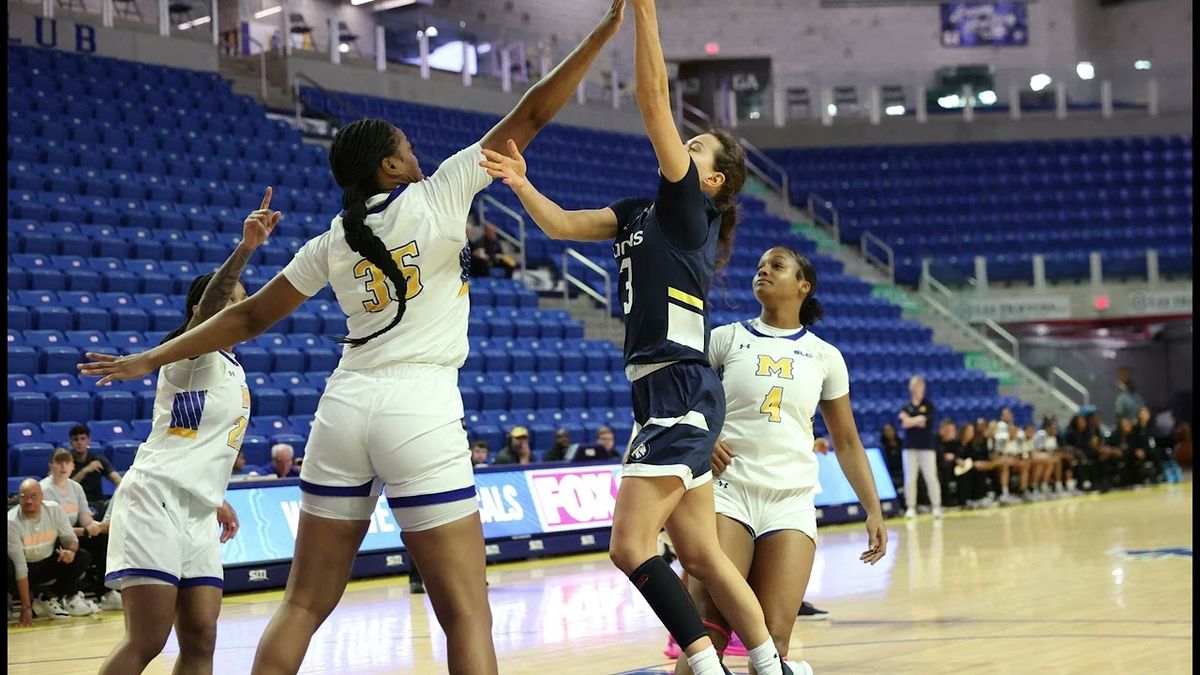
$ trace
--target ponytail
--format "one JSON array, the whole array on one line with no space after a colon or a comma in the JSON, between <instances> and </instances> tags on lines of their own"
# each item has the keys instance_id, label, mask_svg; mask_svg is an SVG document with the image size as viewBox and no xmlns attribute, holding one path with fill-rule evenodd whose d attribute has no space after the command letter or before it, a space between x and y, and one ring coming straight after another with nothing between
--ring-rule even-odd
<instances>
[{"instance_id":1,"label":"ponytail","mask_svg":"<svg viewBox=\"0 0 1200 675\"><path fill-rule=\"evenodd\" d=\"M799 312L799 321L802 326L810 327L817 323L823 316L823 308L821 303L816 297L818 285L817 273L813 265L801 251L787 247L781 247L788 252L795 261L799 270L797 278L809 281L811 286L808 295L802 303Z\"/></svg>"},{"instance_id":2,"label":"ponytail","mask_svg":"<svg viewBox=\"0 0 1200 675\"><path fill-rule=\"evenodd\" d=\"M719 199L713 202L721 213L721 219L718 237L718 246L715 264L715 269L719 272L726 266L731 258L736 228L739 220L739 208L735 200L730 196L718 194Z\"/></svg>"},{"instance_id":3,"label":"ponytail","mask_svg":"<svg viewBox=\"0 0 1200 675\"><path fill-rule=\"evenodd\" d=\"M721 213L721 219L718 240L718 248L715 269L719 272L726 266L731 258L735 231L739 221L739 210L735 198L743 189L747 176L745 152L735 136L727 130L717 128L705 132L717 138L721 145L721 152L714 154L713 171L724 174L725 181L713 199L715 205Z\"/></svg>"},{"instance_id":4,"label":"ponytail","mask_svg":"<svg viewBox=\"0 0 1200 675\"><path fill-rule=\"evenodd\" d=\"M346 244L356 253L362 256L381 271L396 289L393 300L397 306L397 313L388 325L366 337L354 338L347 336L337 336L333 338L336 342L354 347L360 346L395 327L401 320L406 310L407 280L384 243L365 223L365 218L368 212L366 201L367 195L356 186L352 186L343 192L342 204L344 209L342 223Z\"/></svg>"},{"instance_id":5,"label":"ponytail","mask_svg":"<svg viewBox=\"0 0 1200 675\"><path fill-rule=\"evenodd\" d=\"M360 346L394 328L402 319L406 309L407 280L384 243L364 221L369 212L365 200L380 191L376 176L380 163L396 151L398 143L394 127L386 121L377 119L365 119L351 123L337 132L330 149L329 159L332 172L339 186L343 188L342 205L342 226L345 240L350 249L363 257L381 271L394 288L392 300L397 306L396 315L387 326L365 337L334 336L336 342L354 347Z\"/></svg>"},{"instance_id":6,"label":"ponytail","mask_svg":"<svg viewBox=\"0 0 1200 675\"><path fill-rule=\"evenodd\" d=\"M819 300L811 294L806 298L802 304L799 313L799 320L802 326L810 327L817 323L823 316L823 308Z\"/></svg>"},{"instance_id":7,"label":"ponytail","mask_svg":"<svg viewBox=\"0 0 1200 675\"><path fill-rule=\"evenodd\" d=\"M189 287L185 302L185 316L181 324L162 339L159 344L165 343L185 333L194 316L195 308L199 303L208 284L215 275L214 271L194 278Z\"/></svg>"}]
</instances>

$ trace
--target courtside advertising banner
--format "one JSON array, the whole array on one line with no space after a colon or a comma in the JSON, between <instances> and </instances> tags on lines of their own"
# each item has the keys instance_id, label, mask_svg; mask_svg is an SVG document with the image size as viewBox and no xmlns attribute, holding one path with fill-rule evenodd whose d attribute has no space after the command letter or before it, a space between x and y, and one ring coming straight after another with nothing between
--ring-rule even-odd
<instances>
[{"instance_id":1,"label":"courtside advertising banner","mask_svg":"<svg viewBox=\"0 0 1200 675\"><path fill-rule=\"evenodd\" d=\"M492 540L610 527L620 482L620 464L604 463L553 466L509 471L476 473L477 496L485 539ZM297 483L274 486L231 487L225 497L238 513L241 527L237 537L222 546L222 564L231 566L269 563L291 559L299 522L301 493ZM818 456L821 486L815 499L817 507L858 502L854 492L844 477L833 454ZM403 548L399 527L382 496L374 512L360 551L371 552ZM868 449L867 453L880 497L884 500L896 498L896 494L879 449Z\"/></svg>"}]
</instances>

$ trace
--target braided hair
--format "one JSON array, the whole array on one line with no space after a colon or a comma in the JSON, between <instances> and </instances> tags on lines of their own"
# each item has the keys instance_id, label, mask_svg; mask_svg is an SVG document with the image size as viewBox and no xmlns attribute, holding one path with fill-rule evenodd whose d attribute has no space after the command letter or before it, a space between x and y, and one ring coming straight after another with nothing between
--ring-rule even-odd
<instances>
[{"instance_id":1,"label":"braided hair","mask_svg":"<svg viewBox=\"0 0 1200 675\"><path fill-rule=\"evenodd\" d=\"M352 123L338 131L333 140L329 155L330 166L335 179L343 191L342 202L342 224L345 240L349 247L379 269L395 288L394 298L397 309L396 315L387 326L365 337L337 336L333 338L336 342L357 347L394 328L401 320L406 310L407 280L385 244L364 222L368 212L366 200L381 191L376 175L381 161L395 153L398 143L394 127L386 121L378 119L364 119Z\"/></svg>"},{"instance_id":2,"label":"braided hair","mask_svg":"<svg viewBox=\"0 0 1200 675\"><path fill-rule=\"evenodd\" d=\"M160 342L160 345L184 333L194 317L195 308L199 303L208 284L216 276L214 271L194 278L189 287L186 297L185 316L182 324L165 336Z\"/></svg>"},{"instance_id":3,"label":"braided hair","mask_svg":"<svg viewBox=\"0 0 1200 675\"><path fill-rule=\"evenodd\" d=\"M785 249L795 261L799 269L798 279L803 279L809 281L811 285L811 289L801 306L799 313L799 321L801 325L809 327L818 322L823 316L823 309L821 303L815 296L818 286L817 274L813 265L800 251L786 247L781 247Z\"/></svg>"},{"instance_id":4,"label":"braided hair","mask_svg":"<svg viewBox=\"0 0 1200 675\"><path fill-rule=\"evenodd\" d=\"M715 128L705 132L717 138L721 146L721 151L714 154L713 171L722 173L726 180L712 199L721 214L721 222L718 237L718 251L715 269L719 271L726 266L732 255L734 232L739 220L739 210L735 198L743 189L747 176L745 152L735 136L725 129Z\"/></svg>"}]
</instances>

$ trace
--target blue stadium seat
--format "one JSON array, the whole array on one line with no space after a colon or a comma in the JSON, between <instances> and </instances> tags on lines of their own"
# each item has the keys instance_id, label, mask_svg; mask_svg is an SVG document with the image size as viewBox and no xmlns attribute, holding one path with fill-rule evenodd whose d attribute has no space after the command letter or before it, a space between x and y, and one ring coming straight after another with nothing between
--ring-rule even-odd
<instances>
[{"instance_id":1,"label":"blue stadium seat","mask_svg":"<svg viewBox=\"0 0 1200 675\"><path fill-rule=\"evenodd\" d=\"M48 420L49 414L49 401L45 394L38 392L9 392L8 397L8 419L12 422L39 424Z\"/></svg>"},{"instance_id":2,"label":"blue stadium seat","mask_svg":"<svg viewBox=\"0 0 1200 675\"><path fill-rule=\"evenodd\" d=\"M32 423L14 423L10 422L8 425L8 445L10 446L21 443L25 443L42 442L42 433L39 425Z\"/></svg>"},{"instance_id":3,"label":"blue stadium seat","mask_svg":"<svg viewBox=\"0 0 1200 675\"><path fill-rule=\"evenodd\" d=\"M34 443L23 443L12 446L11 450L16 453L15 473L22 476L42 477L48 474L50 459L56 447L47 443Z\"/></svg>"}]
</instances>

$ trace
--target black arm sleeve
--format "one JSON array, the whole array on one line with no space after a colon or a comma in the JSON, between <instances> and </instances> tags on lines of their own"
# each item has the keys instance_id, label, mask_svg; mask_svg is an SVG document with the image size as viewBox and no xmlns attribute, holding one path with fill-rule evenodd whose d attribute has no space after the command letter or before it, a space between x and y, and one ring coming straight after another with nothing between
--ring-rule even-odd
<instances>
[{"instance_id":1,"label":"black arm sleeve","mask_svg":"<svg viewBox=\"0 0 1200 675\"><path fill-rule=\"evenodd\" d=\"M694 162L689 161L689 170L680 181L673 183L661 176L655 202L659 226L667 240L679 249L692 250L698 248L706 242L709 234L709 222L707 208L708 200L700 188L698 170Z\"/></svg>"}]
</instances>

